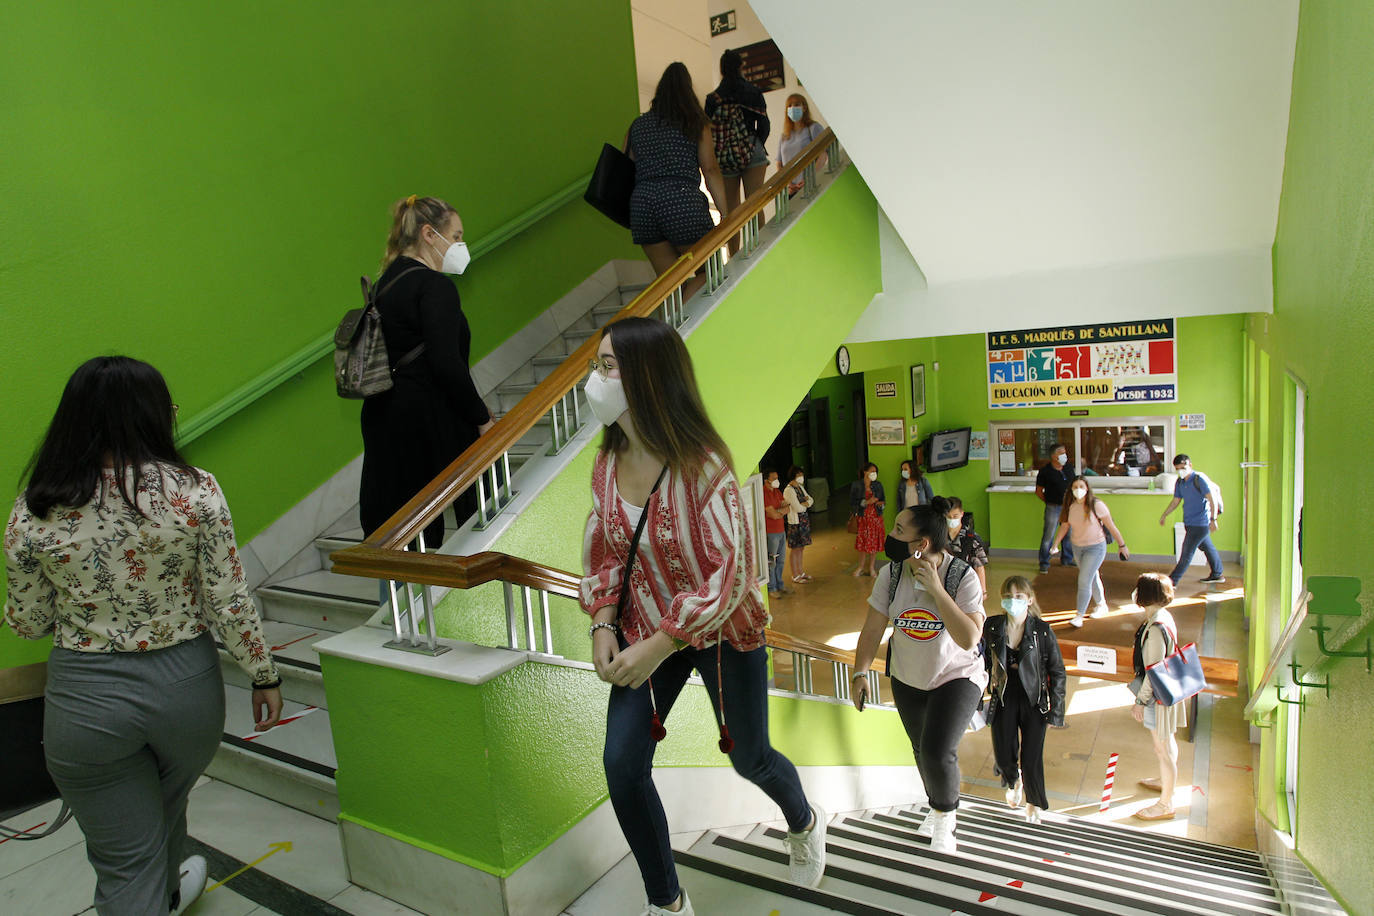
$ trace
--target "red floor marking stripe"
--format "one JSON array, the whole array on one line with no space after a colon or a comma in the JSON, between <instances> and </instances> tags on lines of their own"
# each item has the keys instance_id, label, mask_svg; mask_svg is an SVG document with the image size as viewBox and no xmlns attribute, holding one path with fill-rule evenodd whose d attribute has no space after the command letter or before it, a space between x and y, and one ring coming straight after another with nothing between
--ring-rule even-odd
<instances>
[{"instance_id":1,"label":"red floor marking stripe","mask_svg":"<svg viewBox=\"0 0 1374 916\"><path fill-rule=\"evenodd\" d=\"M46 825L48 822L42 822L26 830L18 831L22 834L28 834ZM15 839L15 837L7 837L0 840L0 844L7 842L11 839Z\"/></svg>"},{"instance_id":2,"label":"red floor marking stripe","mask_svg":"<svg viewBox=\"0 0 1374 916\"><path fill-rule=\"evenodd\" d=\"M989 892L982 892L978 900L979 903L984 903L990 900L995 899L997 895Z\"/></svg>"},{"instance_id":3,"label":"red floor marking stripe","mask_svg":"<svg viewBox=\"0 0 1374 916\"><path fill-rule=\"evenodd\" d=\"M290 641L281 645L272 646L270 651L278 651L304 640L318 635L317 631Z\"/></svg>"},{"instance_id":4,"label":"red floor marking stripe","mask_svg":"<svg viewBox=\"0 0 1374 916\"><path fill-rule=\"evenodd\" d=\"M318 711L318 707L309 706L296 715L281 719L274 728L279 728L300 719L313 712ZM242 740L251 741L268 734L273 730L269 730L266 732L255 732L242 737Z\"/></svg>"},{"instance_id":5,"label":"red floor marking stripe","mask_svg":"<svg viewBox=\"0 0 1374 916\"><path fill-rule=\"evenodd\" d=\"M1009 882L1008 886L1014 888L1019 889L1023 888L1023 880L1014 880L1016 881Z\"/></svg>"},{"instance_id":6,"label":"red floor marking stripe","mask_svg":"<svg viewBox=\"0 0 1374 916\"><path fill-rule=\"evenodd\" d=\"M1228 768L1233 768L1243 770L1249 772L1253 772L1253 767L1248 765L1238 765L1226 764L1225 766Z\"/></svg>"},{"instance_id":7,"label":"red floor marking stripe","mask_svg":"<svg viewBox=\"0 0 1374 916\"><path fill-rule=\"evenodd\" d=\"M1202 794L1206 797L1205 791L1199 786L1195 786L1192 787L1194 791L1198 792Z\"/></svg>"}]
</instances>

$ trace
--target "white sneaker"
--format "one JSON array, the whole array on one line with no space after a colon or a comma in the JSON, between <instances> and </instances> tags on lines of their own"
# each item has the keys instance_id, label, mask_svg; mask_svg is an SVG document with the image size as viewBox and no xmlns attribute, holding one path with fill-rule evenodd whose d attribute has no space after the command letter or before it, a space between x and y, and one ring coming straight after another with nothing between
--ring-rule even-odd
<instances>
[{"instance_id":1,"label":"white sneaker","mask_svg":"<svg viewBox=\"0 0 1374 916\"><path fill-rule=\"evenodd\" d=\"M810 806L815 824L808 830L796 833L788 832L786 842L789 854L789 877L794 884L811 887L818 885L824 873L826 850L825 844L827 814L816 804L812 802Z\"/></svg>"},{"instance_id":2,"label":"white sneaker","mask_svg":"<svg viewBox=\"0 0 1374 916\"><path fill-rule=\"evenodd\" d=\"M936 812L932 807L923 819L917 830L917 836L929 838L932 834L934 826Z\"/></svg>"},{"instance_id":3,"label":"white sneaker","mask_svg":"<svg viewBox=\"0 0 1374 916\"><path fill-rule=\"evenodd\" d=\"M662 907L646 902L646 907L641 916L695 916L693 908L686 891L681 889L681 910L672 910L666 907Z\"/></svg>"},{"instance_id":4,"label":"white sneaker","mask_svg":"<svg viewBox=\"0 0 1374 916\"><path fill-rule=\"evenodd\" d=\"M1082 614L1078 614L1068 622L1070 625L1076 628L1081 628L1084 624L1084 618Z\"/></svg>"},{"instance_id":5,"label":"white sneaker","mask_svg":"<svg viewBox=\"0 0 1374 916\"><path fill-rule=\"evenodd\" d=\"M1091 612L1090 616L1095 619L1107 616L1110 612L1110 607L1104 602L1094 606Z\"/></svg>"},{"instance_id":6,"label":"white sneaker","mask_svg":"<svg viewBox=\"0 0 1374 916\"><path fill-rule=\"evenodd\" d=\"M1033 805L1027 805L1025 812L1027 825L1037 825L1041 823L1041 813L1039 809Z\"/></svg>"},{"instance_id":7,"label":"white sneaker","mask_svg":"<svg viewBox=\"0 0 1374 916\"><path fill-rule=\"evenodd\" d=\"M1015 809L1020 807L1024 796L1023 782L1019 777L1015 785L1005 789L1005 796L1008 807Z\"/></svg>"},{"instance_id":8,"label":"white sneaker","mask_svg":"<svg viewBox=\"0 0 1374 916\"><path fill-rule=\"evenodd\" d=\"M957 851L957 844L954 836L956 824L956 811L940 812L933 810L929 819L933 822L933 827L930 837L930 849L935 852L948 853L953 853Z\"/></svg>"},{"instance_id":9,"label":"white sneaker","mask_svg":"<svg viewBox=\"0 0 1374 916\"><path fill-rule=\"evenodd\" d=\"M208 869L206 860L198 855L193 855L182 862L179 871L179 897L178 904L171 912L173 916L180 916L203 894L207 881Z\"/></svg>"}]
</instances>

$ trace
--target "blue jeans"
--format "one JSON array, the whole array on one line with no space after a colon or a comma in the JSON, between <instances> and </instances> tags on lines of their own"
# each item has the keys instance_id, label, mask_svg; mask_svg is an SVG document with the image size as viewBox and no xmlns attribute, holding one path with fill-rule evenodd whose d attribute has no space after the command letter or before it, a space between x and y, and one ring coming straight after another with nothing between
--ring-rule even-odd
<instances>
[{"instance_id":1,"label":"blue jeans","mask_svg":"<svg viewBox=\"0 0 1374 916\"><path fill-rule=\"evenodd\" d=\"M783 591L783 566L785 550L785 532L779 532L775 533L769 532L766 536L768 559L769 592Z\"/></svg>"},{"instance_id":2,"label":"blue jeans","mask_svg":"<svg viewBox=\"0 0 1374 916\"><path fill-rule=\"evenodd\" d=\"M1107 545L1104 541L1096 544L1078 548L1078 577L1076 607L1079 616L1084 615L1088 607L1090 596L1093 604L1105 603L1105 593L1099 570L1106 558Z\"/></svg>"},{"instance_id":3,"label":"blue jeans","mask_svg":"<svg viewBox=\"0 0 1374 916\"><path fill-rule=\"evenodd\" d=\"M1050 564L1050 550L1059 522L1061 506L1045 504L1044 511L1042 538L1039 549L1039 564L1042 569L1047 568ZM1061 563L1067 565L1074 563L1074 554L1072 545L1067 535L1061 544Z\"/></svg>"},{"instance_id":4,"label":"blue jeans","mask_svg":"<svg viewBox=\"0 0 1374 916\"><path fill-rule=\"evenodd\" d=\"M664 722L693 668L701 674L713 709L720 710L717 692L717 648L704 649L688 648L674 653L659 666L650 681L635 689L613 686L610 692L603 759L611 801L624 836L638 863L649 902L661 907L674 902L680 893L664 809L651 777L656 744L650 735L651 707L649 692L651 682L660 718ZM765 647L742 653L726 645L722 647L722 673L727 727L735 744L729 758L737 773L754 783L779 805L791 831L805 830L811 819L811 811L794 765L771 746L768 735L767 698L767 657Z\"/></svg>"},{"instance_id":5,"label":"blue jeans","mask_svg":"<svg viewBox=\"0 0 1374 916\"><path fill-rule=\"evenodd\" d=\"M1176 587L1181 580L1195 553L1199 548L1203 550L1213 577L1220 577L1222 573L1222 560L1210 537L1210 525L1196 526L1185 525L1185 533L1179 561L1169 576Z\"/></svg>"}]
</instances>

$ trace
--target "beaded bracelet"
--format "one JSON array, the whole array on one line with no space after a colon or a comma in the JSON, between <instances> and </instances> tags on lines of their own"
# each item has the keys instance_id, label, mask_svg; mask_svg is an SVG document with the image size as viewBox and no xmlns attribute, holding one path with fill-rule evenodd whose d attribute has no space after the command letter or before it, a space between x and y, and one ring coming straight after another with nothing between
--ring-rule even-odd
<instances>
[{"instance_id":1,"label":"beaded bracelet","mask_svg":"<svg viewBox=\"0 0 1374 916\"><path fill-rule=\"evenodd\" d=\"M599 622L593 624L589 629L589 638L594 637L595 632L600 629L607 629L615 632L619 632L619 628L615 623L607 622Z\"/></svg>"}]
</instances>

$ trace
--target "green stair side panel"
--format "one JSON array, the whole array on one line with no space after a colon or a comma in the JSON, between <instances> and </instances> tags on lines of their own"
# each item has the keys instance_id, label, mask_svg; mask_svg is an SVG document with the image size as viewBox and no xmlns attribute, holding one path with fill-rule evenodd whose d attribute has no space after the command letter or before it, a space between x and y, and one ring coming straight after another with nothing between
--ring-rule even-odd
<instances>
[{"instance_id":1,"label":"green stair side panel","mask_svg":"<svg viewBox=\"0 0 1374 916\"><path fill-rule=\"evenodd\" d=\"M605 801L607 794L601 760L608 687L586 668L527 663L481 686L472 686L326 656L323 660L336 751L341 817L495 875L509 875ZM798 765L912 765L911 749L896 713L885 710L858 711L847 705L772 695L769 704L772 744ZM666 719L668 735L656 750L656 768L729 766L728 758L717 749L715 720L704 687L687 685Z\"/></svg>"}]
</instances>

